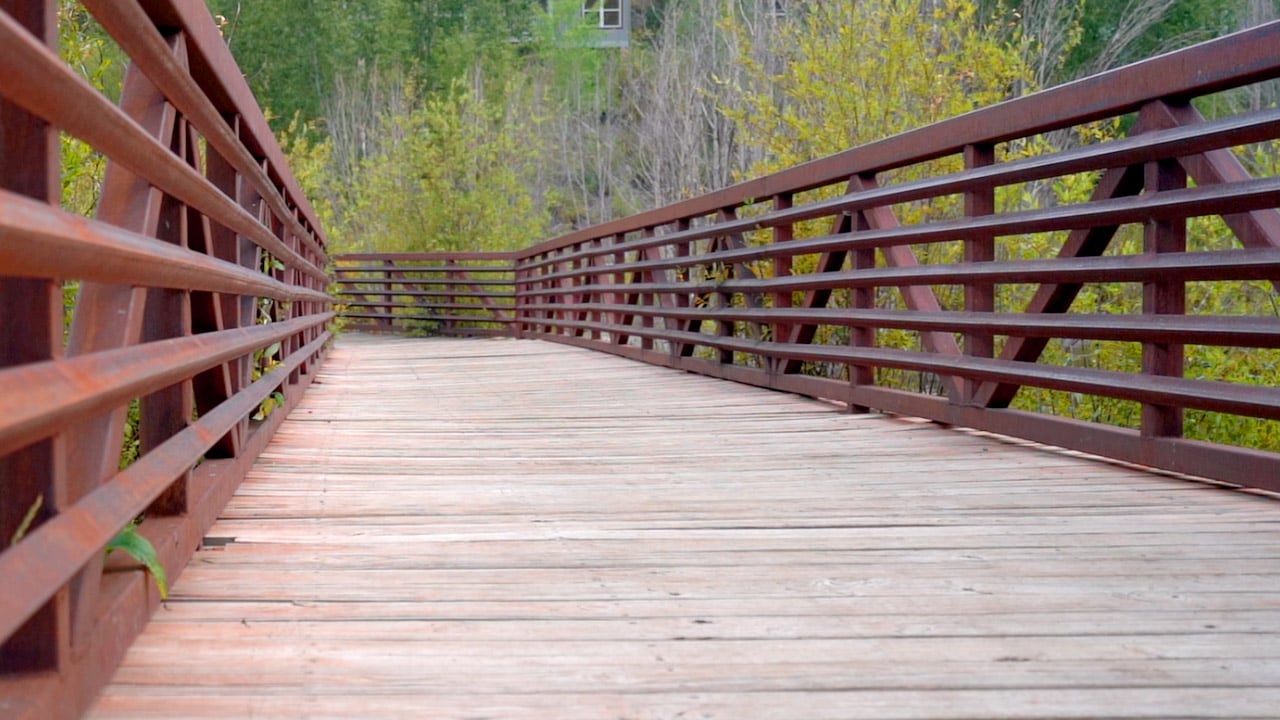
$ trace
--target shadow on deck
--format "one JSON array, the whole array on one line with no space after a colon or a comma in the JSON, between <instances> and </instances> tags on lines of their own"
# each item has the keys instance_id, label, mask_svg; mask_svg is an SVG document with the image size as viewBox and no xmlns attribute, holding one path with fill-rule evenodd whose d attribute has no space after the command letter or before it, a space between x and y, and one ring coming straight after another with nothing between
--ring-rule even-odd
<instances>
[{"instance_id":1,"label":"shadow on deck","mask_svg":"<svg viewBox=\"0 0 1280 720\"><path fill-rule=\"evenodd\" d=\"M881 415L849 415L832 405L537 341L408 339L353 335L340 340L312 388L277 434L99 700L92 718L186 717L823 718L1273 717L1280 704L1280 528L1272 499L1148 473L1026 443Z\"/></svg>"}]
</instances>

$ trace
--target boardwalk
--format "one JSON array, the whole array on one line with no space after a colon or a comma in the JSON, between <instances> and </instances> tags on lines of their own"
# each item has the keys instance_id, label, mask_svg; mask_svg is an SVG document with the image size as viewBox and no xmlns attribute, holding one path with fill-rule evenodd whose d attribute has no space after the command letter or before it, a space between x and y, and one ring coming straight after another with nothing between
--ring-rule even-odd
<instances>
[{"instance_id":1,"label":"boardwalk","mask_svg":"<svg viewBox=\"0 0 1280 720\"><path fill-rule=\"evenodd\" d=\"M376 339L357 336L342 339L310 392L277 436L98 702L92 718L824 718L1183 717L1272 718L1280 716L1280 502L902 419L847 415L823 403L660 369L586 351L527 341Z\"/></svg>"}]
</instances>

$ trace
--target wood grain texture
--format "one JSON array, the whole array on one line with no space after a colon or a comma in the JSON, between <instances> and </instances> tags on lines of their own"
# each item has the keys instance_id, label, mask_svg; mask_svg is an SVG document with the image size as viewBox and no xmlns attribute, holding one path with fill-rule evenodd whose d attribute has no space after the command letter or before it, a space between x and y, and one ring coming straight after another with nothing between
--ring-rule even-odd
<instances>
[{"instance_id":1,"label":"wood grain texture","mask_svg":"<svg viewBox=\"0 0 1280 720\"><path fill-rule=\"evenodd\" d=\"M1139 471L1025 443L879 415L848 415L831 405L535 341L394 339L353 335L342 338L310 392L283 426L91 713L94 718L1186 718L1275 718L1280 702L1280 507L1273 499Z\"/></svg>"}]
</instances>

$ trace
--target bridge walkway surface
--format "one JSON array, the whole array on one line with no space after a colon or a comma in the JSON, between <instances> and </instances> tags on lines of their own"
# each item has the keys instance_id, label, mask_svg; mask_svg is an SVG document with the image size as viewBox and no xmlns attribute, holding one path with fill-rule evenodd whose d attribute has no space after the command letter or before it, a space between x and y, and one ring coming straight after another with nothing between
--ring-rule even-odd
<instances>
[{"instance_id":1,"label":"bridge walkway surface","mask_svg":"<svg viewBox=\"0 0 1280 720\"><path fill-rule=\"evenodd\" d=\"M225 511L90 713L93 718L305 717L612 718L1275 718L1280 701L1280 519L1272 498L1166 476L1037 445L895 416L847 413L843 407L539 341L422 339L345 335Z\"/></svg>"}]
</instances>

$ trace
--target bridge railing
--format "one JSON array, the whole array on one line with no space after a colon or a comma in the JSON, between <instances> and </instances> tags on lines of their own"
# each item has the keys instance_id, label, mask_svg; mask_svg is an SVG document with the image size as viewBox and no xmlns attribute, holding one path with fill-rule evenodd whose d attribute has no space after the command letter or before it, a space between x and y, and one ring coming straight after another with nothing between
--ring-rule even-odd
<instances>
[{"instance_id":1,"label":"bridge railing","mask_svg":"<svg viewBox=\"0 0 1280 720\"><path fill-rule=\"evenodd\" d=\"M515 314L514 253L459 253L346 254L333 257L338 311L346 329L373 331L415 332L459 336L492 336L511 335Z\"/></svg>"},{"instance_id":2,"label":"bridge railing","mask_svg":"<svg viewBox=\"0 0 1280 720\"><path fill-rule=\"evenodd\" d=\"M1192 101L1227 102L1212 94L1280 77L1280 24L1274 23L962 116L673 205L571 233L520 253L516 276L518 335L578 345L676 368L846 403L851 407L912 415L1248 486L1280 491L1280 323L1275 283L1280 281L1279 109L1272 107L1206 121ZM1045 135L1110 120L1129 129L1124 138L1054 152Z\"/></svg>"},{"instance_id":3,"label":"bridge railing","mask_svg":"<svg viewBox=\"0 0 1280 720\"><path fill-rule=\"evenodd\" d=\"M0 3L0 543L0 717L72 717L84 711L158 603L156 584L126 554L103 552L119 531L137 522L134 534L150 540L170 579L177 576L285 413L270 410L295 403L324 355L331 316L325 239L253 97L203 4L176 0L85 0L84 5L130 59L118 105L90 86L58 58L55 0L5 0ZM77 138L107 159L95 218L75 216L60 207L60 134Z\"/></svg>"}]
</instances>

